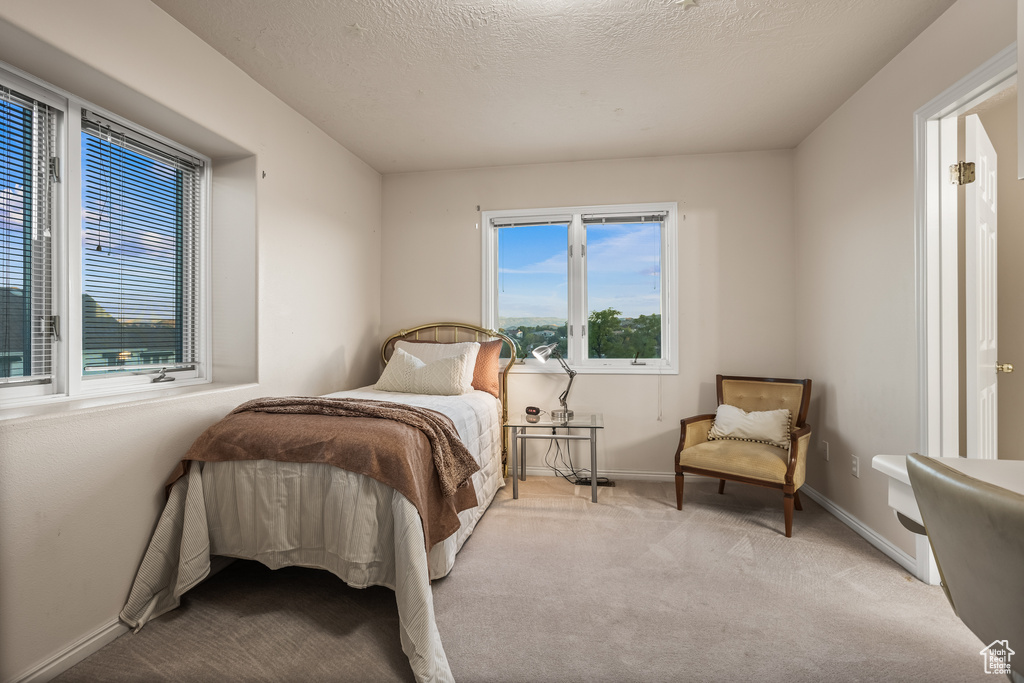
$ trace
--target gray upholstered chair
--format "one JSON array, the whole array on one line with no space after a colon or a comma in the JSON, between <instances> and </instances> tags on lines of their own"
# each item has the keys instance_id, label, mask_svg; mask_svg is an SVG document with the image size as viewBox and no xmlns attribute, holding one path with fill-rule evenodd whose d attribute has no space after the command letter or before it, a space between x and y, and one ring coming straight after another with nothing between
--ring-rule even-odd
<instances>
[{"instance_id":1,"label":"gray upholstered chair","mask_svg":"<svg viewBox=\"0 0 1024 683\"><path fill-rule=\"evenodd\" d=\"M675 455L677 509L682 509L684 474L697 474L720 479L719 493L723 494L726 480L780 489L783 493L783 502L786 538L792 536L793 509L802 510L798 490L804 484L807 452L812 430L805 424L810 398L811 380L741 377L717 375L718 403L737 407L748 412L788 409L790 413L790 430L787 447L740 440L708 438L717 416L713 413L682 419L680 440Z\"/></svg>"},{"instance_id":2,"label":"gray upholstered chair","mask_svg":"<svg viewBox=\"0 0 1024 683\"><path fill-rule=\"evenodd\" d=\"M1017 653L1008 662L1013 669L1012 681L1024 681L1024 495L973 478L925 456L909 455L907 461L907 469L928 538L933 551L944 591L955 613L979 638L985 647L1003 640Z\"/></svg>"}]
</instances>

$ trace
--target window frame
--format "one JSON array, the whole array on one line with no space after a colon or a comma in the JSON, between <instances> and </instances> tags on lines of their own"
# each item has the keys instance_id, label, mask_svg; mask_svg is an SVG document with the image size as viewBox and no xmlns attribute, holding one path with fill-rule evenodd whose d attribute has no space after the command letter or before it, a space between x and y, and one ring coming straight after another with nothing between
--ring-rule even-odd
<instances>
[{"instance_id":1,"label":"window frame","mask_svg":"<svg viewBox=\"0 0 1024 683\"><path fill-rule=\"evenodd\" d=\"M0 83L49 105L58 111L56 152L60 169L60 180L53 185L52 248L52 273L53 311L60 319L60 338L53 343L53 379L49 384L0 386L0 406L10 408L55 404L92 398L125 401L143 398L145 394L163 394L174 389L212 382L212 331L210 323L210 277L212 163L209 157L104 108L47 83L6 63L0 62ZM158 371L145 370L90 377L84 371L82 361L83 343L82 186L82 110L92 112L146 137L202 162L199 195L200 206L197 245L198 250L196 335L197 361L194 369L167 369L166 376L176 378L173 382L153 383Z\"/></svg>"},{"instance_id":2,"label":"window frame","mask_svg":"<svg viewBox=\"0 0 1024 683\"><path fill-rule=\"evenodd\" d=\"M577 206L518 210L490 210L481 212L482 241L482 325L487 328L498 330L499 260L496 221L540 219L570 215L567 250L568 298L568 352L566 361L576 372L594 374L678 374L678 328L676 318L678 295L678 204L673 201L629 204ZM640 359L636 364L630 359L587 358L587 315L586 229L582 221L583 214L615 214L630 216L659 212L666 213L661 230L661 295L662 357L658 359ZM517 362L516 372L563 372L558 364L541 362L529 356Z\"/></svg>"},{"instance_id":3,"label":"window frame","mask_svg":"<svg viewBox=\"0 0 1024 683\"><path fill-rule=\"evenodd\" d=\"M56 114L54 150L62 165L67 146L66 131L68 99L24 73L0 63L0 84L31 98L52 108ZM67 359L60 341L53 341L51 345L51 378L49 382L31 382L0 385L0 397L5 405L23 405L48 400L63 388ZM58 277L62 270L59 266L64 260L63 246L64 240L60 233L63 217L66 211L66 197L60 183L55 183L52 192L50 223L51 233L51 312L65 320L63 313L65 306L65 277Z\"/></svg>"}]
</instances>

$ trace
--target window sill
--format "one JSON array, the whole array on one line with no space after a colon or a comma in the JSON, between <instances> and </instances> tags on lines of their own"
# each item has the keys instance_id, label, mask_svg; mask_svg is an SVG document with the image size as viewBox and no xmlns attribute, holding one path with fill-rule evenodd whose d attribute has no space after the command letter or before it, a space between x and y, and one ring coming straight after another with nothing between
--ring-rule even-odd
<instances>
[{"instance_id":1,"label":"window sill","mask_svg":"<svg viewBox=\"0 0 1024 683\"><path fill-rule=\"evenodd\" d=\"M569 363L569 367L579 375L594 374L621 375L678 375L679 371L677 367L666 365L608 365L604 366L594 365L576 365ZM564 370L556 363L540 364L539 362L523 363L517 362L510 372L514 374L558 374L565 375Z\"/></svg>"},{"instance_id":2,"label":"window sill","mask_svg":"<svg viewBox=\"0 0 1024 683\"><path fill-rule=\"evenodd\" d=\"M113 394L69 397L65 396L41 398L15 406L0 408L0 422L11 420L44 418L61 416L73 412L88 410L126 407L137 404L172 399L179 397L241 390L259 386L255 383L233 384L208 382L200 380L172 387L163 386L156 388Z\"/></svg>"}]
</instances>

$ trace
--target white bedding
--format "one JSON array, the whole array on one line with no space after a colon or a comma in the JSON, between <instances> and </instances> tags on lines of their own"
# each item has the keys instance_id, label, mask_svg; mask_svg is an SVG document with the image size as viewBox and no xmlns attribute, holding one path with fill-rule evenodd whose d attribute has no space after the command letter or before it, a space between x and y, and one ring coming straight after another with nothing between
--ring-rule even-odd
<instances>
[{"instance_id":1,"label":"white bedding","mask_svg":"<svg viewBox=\"0 0 1024 683\"><path fill-rule=\"evenodd\" d=\"M211 554L259 560L273 569L294 565L327 569L355 588L381 584L395 590L400 616L402 644L418 681L453 681L434 618L430 579L442 577L452 569L456 555L504 481L502 476L500 403L490 394L478 391L458 396L435 396L379 392L369 387L328 396L385 400L428 408L450 416L464 444L482 467L473 477L479 506L460 512L461 528L426 554L421 522L416 508L400 493L368 477L326 465L265 461L197 463L174 486L120 618L135 628L179 605L181 595L208 575Z\"/></svg>"}]
</instances>

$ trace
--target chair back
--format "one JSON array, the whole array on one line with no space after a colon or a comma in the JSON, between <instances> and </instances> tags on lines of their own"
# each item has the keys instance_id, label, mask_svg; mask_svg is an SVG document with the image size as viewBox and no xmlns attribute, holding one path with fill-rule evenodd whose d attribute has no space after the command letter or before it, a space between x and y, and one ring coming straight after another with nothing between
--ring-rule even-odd
<instances>
[{"instance_id":1,"label":"chair back","mask_svg":"<svg viewBox=\"0 0 1024 683\"><path fill-rule=\"evenodd\" d=\"M956 614L987 646L997 640L1005 640L1019 652L1024 647L1024 591L1022 587L1022 569L1024 565L1024 495L972 478L926 456L910 455L907 460L908 473L947 596ZM1015 670L1021 670L1016 659L1011 662Z\"/></svg>"},{"instance_id":2,"label":"chair back","mask_svg":"<svg viewBox=\"0 0 1024 683\"><path fill-rule=\"evenodd\" d=\"M789 409L792 419L791 426L794 430L804 426L808 411L811 388L811 379L784 379L729 376L717 375L717 385L718 403L732 405L748 412Z\"/></svg>"}]
</instances>

